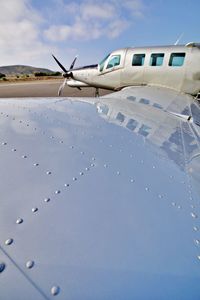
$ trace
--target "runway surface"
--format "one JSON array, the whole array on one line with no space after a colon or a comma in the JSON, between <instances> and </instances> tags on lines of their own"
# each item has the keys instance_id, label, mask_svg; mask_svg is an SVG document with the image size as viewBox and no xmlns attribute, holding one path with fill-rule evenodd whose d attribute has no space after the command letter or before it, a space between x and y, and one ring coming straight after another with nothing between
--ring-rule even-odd
<instances>
[{"instance_id":1,"label":"runway surface","mask_svg":"<svg viewBox=\"0 0 200 300\"><path fill-rule=\"evenodd\" d=\"M58 91L59 87L63 81L63 79L56 79L52 80L44 80L32 81L16 83L1 83L0 86L0 98L34 97L57 97L58 95ZM76 97L93 97L95 94L95 89L93 88L83 88L81 91L76 88L71 88L66 85L63 91L62 96L67 97L71 97L75 96ZM100 90L100 94L101 96L111 92L109 91L101 89Z\"/></svg>"}]
</instances>

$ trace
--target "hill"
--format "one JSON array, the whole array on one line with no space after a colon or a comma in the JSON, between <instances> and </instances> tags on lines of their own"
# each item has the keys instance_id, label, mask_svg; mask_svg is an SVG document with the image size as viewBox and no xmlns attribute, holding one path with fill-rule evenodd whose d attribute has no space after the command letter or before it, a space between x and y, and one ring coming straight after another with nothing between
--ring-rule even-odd
<instances>
[{"instance_id":1,"label":"hill","mask_svg":"<svg viewBox=\"0 0 200 300\"><path fill-rule=\"evenodd\" d=\"M11 66L4 66L0 67L0 73L7 75L15 75L32 74L41 72L44 73L51 74L55 72L48 69L42 68L38 68L30 66L18 65L13 65Z\"/></svg>"}]
</instances>

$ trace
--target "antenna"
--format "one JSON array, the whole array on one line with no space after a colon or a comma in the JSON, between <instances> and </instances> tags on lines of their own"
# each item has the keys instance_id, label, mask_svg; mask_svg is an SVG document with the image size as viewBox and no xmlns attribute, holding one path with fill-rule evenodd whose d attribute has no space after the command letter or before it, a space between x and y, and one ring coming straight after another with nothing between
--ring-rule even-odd
<instances>
[{"instance_id":1,"label":"antenna","mask_svg":"<svg viewBox=\"0 0 200 300\"><path fill-rule=\"evenodd\" d=\"M174 45L178 45L184 34L183 32L179 37L174 44Z\"/></svg>"}]
</instances>

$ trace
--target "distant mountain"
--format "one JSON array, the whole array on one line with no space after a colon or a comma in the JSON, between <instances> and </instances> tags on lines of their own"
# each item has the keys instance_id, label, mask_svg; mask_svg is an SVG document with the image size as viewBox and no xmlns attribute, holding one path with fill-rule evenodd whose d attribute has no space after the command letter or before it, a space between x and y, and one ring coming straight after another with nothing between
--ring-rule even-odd
<instances>
[{"instance_id":1,"label":"distant mountain","mask_svg":"<svg viewBox=\"0 0 200 300\"><path fill-rule=\"evenodd\" d=\"M0 73L2 73L6 75L14 75L33 74L37 72L41 72L49 74L53 73L55 72L48 69L42 68L38 68L30 66L18 65L13 65L11 66L4 66L0 67Z\"/></svg>"}]
</instances>

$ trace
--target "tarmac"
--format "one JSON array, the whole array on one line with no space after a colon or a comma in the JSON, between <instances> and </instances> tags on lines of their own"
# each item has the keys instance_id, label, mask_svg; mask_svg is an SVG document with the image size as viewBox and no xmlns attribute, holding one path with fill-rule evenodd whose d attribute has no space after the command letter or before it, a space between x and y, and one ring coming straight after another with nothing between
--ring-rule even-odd
<instances>
[{"instance_id":1,"label":"tarmac","mask_svg":"<svg viewBox=\"0 0 200 300\"><path fill-rule=\"evenodd\" d=\"M57 97L58 95L58 90L63 81L63 79L55 79L51 80L45 80L27 81L16 83L1 83L0 86L0 98L10 98L33 97ZM95 89L93 88L82 88L82 90L78 90L77 88L73 88L69 87L66 85L63 91L62 96L65 97L94 97L95 93ZM110 91L109 91L101 89L99 90L100 96L110 93Z\"/></svg>"}]
</instances>

